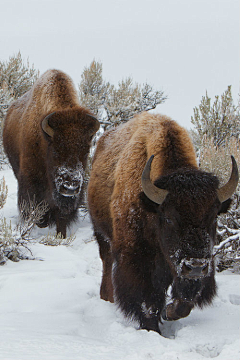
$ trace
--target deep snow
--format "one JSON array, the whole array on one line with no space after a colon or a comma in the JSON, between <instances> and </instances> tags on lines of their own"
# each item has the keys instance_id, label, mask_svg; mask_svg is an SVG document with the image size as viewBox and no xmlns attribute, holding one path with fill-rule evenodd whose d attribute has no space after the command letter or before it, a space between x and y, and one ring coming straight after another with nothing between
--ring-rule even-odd
<instances>
[{"instance_id":1,"label":"deep snow","mask_svg":"<svg viewBox=\"0 0 240 360\"><path fill-rule=\"evenodd\" d=\"M212 306L202 310L194 309L188 317L174 322L165 322L162 327L163 337L156 333L137 329L136 324L126 321L116 306L100 299L99 292L101 277L101 262L98 255L98 248L93 238L91 226L88 218L80 219L71 231L76 233L76 238L71 246L47 246L37 243L31 245L31 250L36 260L23 260L17 263L9 261L0 268L0 359L35 360L65 359L114 360L156 359L171 360L194 360L210 358L221 360L240 360L239 326L240 322L240 300L239 275L228 272L217 274L218 294ZM18 222L17 199L17 183L11 170L8 169L0 172L0 177L4 176L9 190L7 202L1 212L14 226ZM49 230L35 228L33 234L37 239Z\"/></svg>"}]
</instances>

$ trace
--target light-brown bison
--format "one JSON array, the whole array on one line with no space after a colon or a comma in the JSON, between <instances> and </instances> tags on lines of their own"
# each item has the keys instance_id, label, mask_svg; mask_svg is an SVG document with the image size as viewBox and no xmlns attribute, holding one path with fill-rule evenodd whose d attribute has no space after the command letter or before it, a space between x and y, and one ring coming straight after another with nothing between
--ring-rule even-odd
<instances>
[{"instance_id":1,"label":"light-brown bison","mask_svg":"<svg viewBox=\"0 0 240 360\"><path fill-rule=\"evenodd\" d=\"M141 328L160 332L159 323L162 319L175 320L188 315L194 306L202 307L211 303L216 291L214 275L213 249L216 233L216 218L219 213L227 210L238 182L238 170L234 158L232 158L232 174L227 184L220 188L217 177L198 168L194 149L188 133L174 121L165 116L142 113L126 123L105 133L99 140L94 159L88 190L88 200L90 213L103 264L103 274L100 292L101 298L112 302L116 301L126 316L139 321ZM171 284L171 302L166 306L166 293Z\"/></svg>"},{"instance_id":2,"label":"light-brown bison","mask_svg":"<svg viewBox=\"0 0 240 360\"><path fill-rule=\"evenodd\" d=\"M37 80L32 88L10 106L5 121L3 132L3 140L4 148L18 182L18 206L24 201L46 202L48 206L48 211L37 225L41 227L56 224L57 232L66 238L66 229L77 216L78 208L82 198L82 187L85 168L92 138L99 127L99 123L88 110L80 106L77 93L72 81L65 73L57 70L48 70Z\"/></svg>"}]
</instances>

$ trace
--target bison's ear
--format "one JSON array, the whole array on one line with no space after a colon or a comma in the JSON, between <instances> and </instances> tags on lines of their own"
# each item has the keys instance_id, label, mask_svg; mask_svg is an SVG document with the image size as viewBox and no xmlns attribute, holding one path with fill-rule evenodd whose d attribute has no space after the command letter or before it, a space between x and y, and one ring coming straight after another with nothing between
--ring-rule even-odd
<instances>
[{"instance_id":1,"label":"bison's ear","mask_svg":"<svg viewBox=\"0 0 240 360\"><path fill-rule=\"evenodd\" d=\"M146 212L157 213L159 206L159 205L149 199L144 193L145 192L141 192L139 195L140 202L142 207L143 207Z\"/></svg>"},{"instance_id":2,"label":"bison's ear","mask_svg":"<svg viewBox=\"0 0 240 360\"><path fill-rule=\"evenodd\" d=\"M228 199L221 204L221 207L218 213L218 214L225 213L227 212L232 202L232 199L230 199L232 198Z\"/></svg>"}]
</instances>

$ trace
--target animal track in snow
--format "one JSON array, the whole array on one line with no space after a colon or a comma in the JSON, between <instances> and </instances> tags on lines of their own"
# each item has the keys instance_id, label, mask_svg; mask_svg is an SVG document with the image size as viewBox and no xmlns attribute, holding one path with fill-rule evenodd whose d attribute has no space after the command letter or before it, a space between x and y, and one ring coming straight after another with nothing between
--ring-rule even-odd
<instances>
[{"instance_id":1,"label":"animal track in snow","mask_svg":"<svg viewBox=\"0 0 240 360\"><path fill-rule=\"evenodd\" d=\"M231 304L236 305L240 305L240 296L235 294L229 294L229 300Z\"/></svg>"},{"instance_id":2,"label":"animal track in snow","mask_svg":"<svg viewBox=\"0 0 240 360\"><path fill-rule=\"evenodd\" d=\"M197 345L195 349L196 352L206 358L214 358L218 356L221 352L223 348L222 345L214 344L199 344L201 345Z\"/></svg>"}]
</instances>

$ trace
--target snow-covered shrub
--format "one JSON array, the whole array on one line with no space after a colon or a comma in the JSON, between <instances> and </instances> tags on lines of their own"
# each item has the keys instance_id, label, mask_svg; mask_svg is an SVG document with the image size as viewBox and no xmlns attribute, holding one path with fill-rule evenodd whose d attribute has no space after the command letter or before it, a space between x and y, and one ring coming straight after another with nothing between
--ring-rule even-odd
<instances>
[{"instance_id":1,"label":"snow-covered shrub","mask_svg":"<svg viewBox=\"0 0 240 360\"><path fill-rule=\"evenodd\" d=\"M74 240L75 240L75 236L72 235L68 237L64 238L63 238L61 234L58 234L54 235L48 234L48 235L42 238L39 242L39 243L50 246L56 246L63 245L67 246L71 245Z\"/></svg>"},{"instance_id":2,"label":"snow-covered shrub","mask_svg":"<svg viewBox=\"0 0 240 360\"><path fill-rule=\"evenodd\" d=\"M0 83L0 169L2 169L2 166L7 163L7 158L4 152L2 141L3 121L6 115L8 109L10 105L13 100L13 98L10 94L10 92L3 83L2 85L3 87L2 89Z\"/></svg>"},{"instance_id":3,"label":"snow-covered shrub","mask_svg":"<svg viewBox=\"0 0 240 360\"><path fill-rule=\"evenodd\" d=\"M226 214L221 214L218 219L218 233L217 237L219 244L215 246L215 254L217 265L217 270L220 271L229 268L236 272L240 272L240 185L238 185L237 189L232 198L232 204ZM213 139L205 139L205 140L201 149L199 158L200 166L203 170L211 172L217 175L220 181L220 186L224 183L226 183L229 178L231 170L231 159L230 155L234 156L240 170L240 156L239 141L235 138L232 137L229 141L226 141L225 146L215 147Z\"/></svg>"},{"instance_id":4,"label":"snow-covered shrub","mask_svg":"<svg viewBox=\"0 0 240 360\"><path fill-rule=\"evenodd\" d=\"M37 223L41 222L41 220L48 210L48 204L44 201L38 203L34 200L29 202L23 201L20 206L20 212L22 216L21 222L19 223L18 228L23 238L29 237L27 238L30 239L30 234L33 228ZM41 238L39 242L45 245L53 246L64 245L70 245L74 241L75 237L71 236L65 238L60 234L53 235L49 234Z\"/></svg>"},{"instance_id":5,"label":"snow-covered shrub","mask_svg":"<svg viewBox=\"0 0 240 360\"><path fill-rule=\"evenodd\" d=\"M155 91L152 86L146 83L142 85L137 83L134 83L132 78L128 77L119 82L117 87L104 80L102 74L102 63L93 60L89 67L85 67L81 77L81 81L79 85L80 104L90 109L97 117L100 121L104 131L123 122L127 121L134 116L134 114L144 111L148 111L156 108L156 106L164 102L167 98L161 90Z\"/></svg>"},{"instance_id":6,"label":"snow-covered shrub","mask_svg":"<svg viewBox=\"0 0 240 360\"><path fill-rule=\"evenodd\" d=\"M3 177L1 181L0 182L0 209L3 208L4 204L6 203L8 191L8 187L6 185L4 177Z\"/></svg>"},{"instance_id":7,"label":"snow-covered shrub","mask_svg":"<svg viewBox=\"0 0 240 360\"><path fill-rule=\"evenodd\" d=\"M23 201L20 207L21 219L16 228L13 230L11 223L6 222L6 218L0 218L0 265L4 265L8 259L16 262L22 259L35 259L30 248L31 243L35 243L36 241L31 234L34 227L43 217L48 209L47 203L43 202L38 204L34 201L27 202ZM48 234L47 236L43 237L37 242L47 245L55 246L60 245L70 245L76 237L72 236L63 239L60 234L56 235L52 235ZM7 188L4 177L0 183L0 208L4 207L7 197Z\"/></svg>"},{"instance_id":8,"label":"snow-covered shrub","mask_svg":"<svg viewBox=\"0 0 240 360\"><path fill-rule=\"evenodd\" d=\"M8 259L16 262L22 259L33 259L32 253L29 247L29 237L28 239L29 234L25 233L25 234L21 233L18 229L13 230L11 224L12 223L8 224L5 218L0 218L0 265L5 264Z\"/></svg>"},{"instance_id":9,"label":"snow-covered shrub","mask_svg":"<svg viewBox=\"0 0 240 360\"><path fill-rule=\"evenodd\" d=\"M29 203L23 203L19 210L25 215L17 226L16 229L12 229L11 223L9 224L7 223L6 218L0 218L0 264L2 265L9 259L13 261L18 261L21 259L33 259L33 255L29 247L30 244L33 240L31 236L31 232L33 228L37 221L39 221L46 211L46 206L41 204L37 205L33 202ZM0 185L0 205L5 204L7 196L7 188L4 179Z\"/></svg>"},{"instance_id":10,"label":"snow-covered shrub","mask_svg":"<svg viewBox=\"0 0 240 360\"><path fill-rule=\"evenodd\" d=\"M19 209L21 216L21 220L18 226L22 234L29 234L34 226L41 221L41 220L46 213L48 209L48 204L44 201L38 204L35 200L29 201L27 201L23 200L21 204Z\"/></svg>"},{"instance_id":11,"label":"snow-covered shrub","mask_svg":"<svg viewBox=\"0 0 240 360\"><path fill-rule=\"evenodd\" d=\"M5 155L3 150L2 139L2 133L3 121L6 115L8 109L12 102L21 96L32 87L39 75L39 71L36 70L32 64L32 68L27 60L25 65L20 52L18 54L10 57L8 61L0 61L0 165L7 163L7 159Z\"/></svg>"},{"instance_id":12,"label":"snow-covered shrub","mask_svg":"<svg viewBox=\"0 0 240 360\"><path fill-rule=\"evenodd\" d=\"M224 146L227 141L232 137L238 138L240 134L240 103L235 107L231 91L231 86L228 86L227 90L220 96L215 96L213 103L207 92L205 96L203 96L199 106L193 109L194 114L191 118L191 122L195 128L192 131L192 135L195 145L198 149L202 147L205 139L212 139L215 146Z\"/></svg>"}]
</instances>

